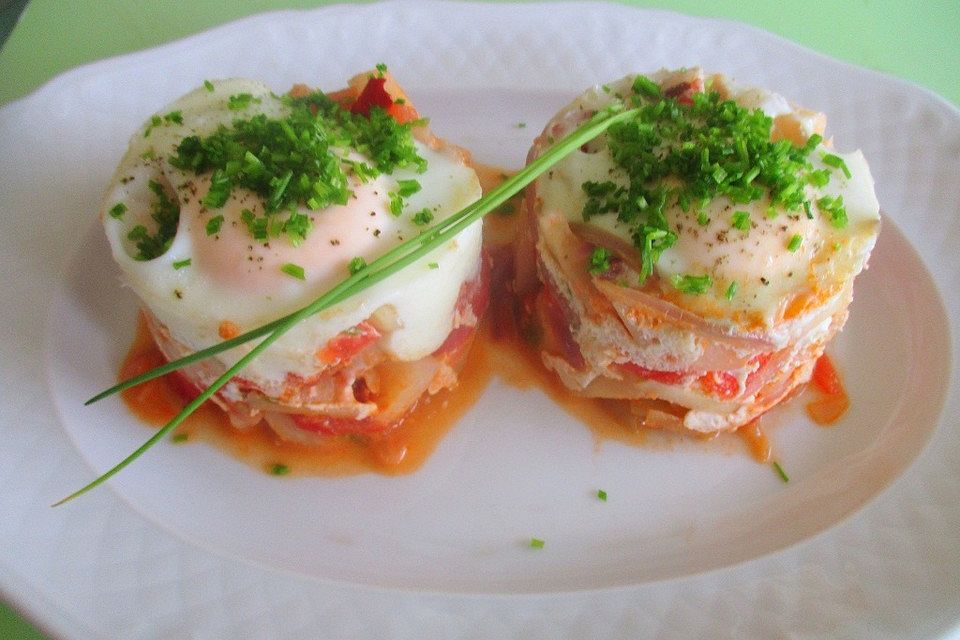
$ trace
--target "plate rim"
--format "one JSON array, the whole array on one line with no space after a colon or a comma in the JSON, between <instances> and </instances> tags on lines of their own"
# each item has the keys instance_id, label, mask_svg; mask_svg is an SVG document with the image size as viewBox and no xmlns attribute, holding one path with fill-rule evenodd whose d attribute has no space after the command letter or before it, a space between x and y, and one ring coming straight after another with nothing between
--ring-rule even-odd
<instances>
[{"instance_id":1,"label":"plate rim","mask_svg":"<svg viewBox=\"0 0 960 640\"><path fill-rule=\"evenodd\" d=\"M49 80L29 94L0 107L0 116L4 111L19 109L63 83L76 82L119 64L137 65L144 58L159 52L172 51L180 47L189 47L193 42L211 37L223 37L226 33L253 24L287 15L310 15L357 9L357 5L330 5L312 9L273 11L249 16L204 30L177 40L146 49L94 61L67 71ZM945 106L954 117L960 117L960 110L946 99L930 90L906 80L829 57L778 35L753 26L723 18L692 16L676 12L610 4L609 6L633 12L731 25L757 33L786 45L845 67L851 72L872 74L888 83L898 85L905 91L922 93L927 100L932 99L941 106ZM6 582L0 582L0 592L8 602L31 619L37 621L39 627L46 628L49 621L34 615L32 607L24 605L33 586L25 579L20 589L8 590ZM944 400L944 411L956 396L957 379L955 331L952 322L947 328L953 349L950 360L951 377ZM946 429L943 415L939 425L910 467L914 468L928 455L932 441ZM896 486L906 483L911 474L909 470L896 478L879 494L871 499L871 503L888 494ZM77 620L70 620L55 630L65 636L77 631ZM496 10L498 5L482 3L462 3L470 6ZM799 544L810 544L830 532L830 528ZM581 2L564 2L556 4L583 8L589 4ZM401 0L362 6L401 5ZM547 6L540 2L526 6ZM957 630L960 619L950 629ZM440 1L423 4L447 4ZM860 511L849 516L855 518ZM59 627L59 622L49 626ZM66 612L57 608L58 613Z\"/></svg>"}]
</instances>

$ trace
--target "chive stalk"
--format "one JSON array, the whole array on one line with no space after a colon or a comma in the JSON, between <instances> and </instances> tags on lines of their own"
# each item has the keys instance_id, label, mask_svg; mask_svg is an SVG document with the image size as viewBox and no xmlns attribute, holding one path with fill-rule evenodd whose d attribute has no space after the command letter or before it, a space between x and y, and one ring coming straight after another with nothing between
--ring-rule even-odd
<instances>
[{"instance_id":1,"label":"chive stalk","mask_svg":"<svg viewBox=\"0 0 960 640\"><path fill-rule=\"evenodd\" d=\"M189 403L172 419L123 460L91 482L52 505L59 506L84 494L114 476L181 424L206 401L240 371L299 322L352 296L389 277L434 250L501 205L565 156L602 133L612 125L635 116L639 110L619 107L602 111L565 137L514 175L508 178L483 197L414 238L398 245L373 262L361 268L306 306L288 315L238 336L119 383L88 400L87 405L126 389L260 337L265 337Z\"/></svg>"}]
</instances>

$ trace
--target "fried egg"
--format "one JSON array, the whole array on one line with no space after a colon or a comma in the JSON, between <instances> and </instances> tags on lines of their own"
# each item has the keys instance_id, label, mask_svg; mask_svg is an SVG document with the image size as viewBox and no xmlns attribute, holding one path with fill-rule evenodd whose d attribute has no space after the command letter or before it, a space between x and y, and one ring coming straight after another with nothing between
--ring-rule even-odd
<instances>
[{"instance_id":1,"label":"fried egg","mask_svg":"<svg viewBox=\"0 0 960 640\"><path fill-rule=\"evenodd\" d=\"M283 117L291 108L264 84L241 78L208 83L177 100L151 118L134 135L105 195L101 217L113 254L127 284L174 341L189 351L201 350L231 335L246 332L301 308L350 275L350 262L359 258L368 263L425 229L413 219L413 212L427 209L438 222L481 197L477 176L455 149L415 142L417 152L427 162L424 172L404 167L365 181L350 175L348 201L315 211L301 204L297 210L310 218L312 229L298 246L284 235L264 242L252 238L243 216L263 213L264 199L252 191L235 186L223 207L207 208L202 202L210 187L211 173L196 174L170 163L185 136L205 136L240 119L262 114L270 118ZM379 347L395 360L414 361L435 351L451 333L460 287L477 275L481 245L481 229L479 221L433 252L368 289L298 324L243 370L243 377L263 387L282 383L290 374L307 378L323 366L315 352L330 339L368 319L378 319L383 338ZM180 210L175 234L162 254L147 260L140 259L131 233L139 224L151 232L158 226L153 216L158 198L155 183ZM391 197L403 180L416 180L422 188L407 198L400 216L391 211ZM245 345L216 356L227 366L231 365L252 347ZM355 161L365 159L356 149L338 150ZM246 97L238 109L236 96Z\"/></svg>"}]
</instances>

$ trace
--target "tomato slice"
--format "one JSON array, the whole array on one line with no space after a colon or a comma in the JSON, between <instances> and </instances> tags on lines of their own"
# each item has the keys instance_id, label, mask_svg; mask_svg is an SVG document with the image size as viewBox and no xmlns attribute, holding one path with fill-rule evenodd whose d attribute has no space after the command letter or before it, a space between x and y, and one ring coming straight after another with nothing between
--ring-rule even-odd
<instances>
[{"instance_id":1,"label":"tomato slice","mask_svg":"<svg viewBox=\"0 0 960 640\"><path fill-rule=\"evenodd\" d=\"M417 110L411 105L404 103L393 102L387 110L388 114L396 121L400 124L404 124L418 120L420 116Z\"/></svg>"},{"instance_id":2,"label":"tomato slice","mask_svg":"<svg viewBox=\"0 0 960 640\"><path fill-rule=\"evenodd\" d=\"M716 396L723 399L730 399L736 396L739 391L739 385L736 377L729 373L724 371L710 371L700 377L698 381L701 387L705 393Z\"/></svg>"},{"instance_id":3,"label":"tomato slice","mask_svg":"<svg viewBox=\"0 0 960 640\"><path fill-rule=\"evenodd\" d=\"M330 366L349 361L354 356L367 346L378 339L381 334L370 323L363 321L357 325L338 334L317 351L316 356L324 364Z\"/></svg>"},{"instance_id":4,"label":"tomato slice","mask_svg":"<svg viewBox=\"0 0 960 640\"><path fill-rule=\"evenodd\" d=\"M393 425L378 423L371 419L358 420L346 418L339 418L327 416L317 416L301 414L292 414L291 419L300 429L317 434L331 436L357 434L371 434L385 431Z\"/></svg>"},{"instance_id":5,"label":"tomato slice","mask_svg":"<svg viewBox=\"0 0 960 640\"><path fill-rule=\"evenodd\" d=\"M350 109L352 113L369 116L371 109L376 106L387 112L395 102L385 88L386 79L382 77L372 77L368 81L360 95Z\"/></svg>"},{"instance_id":6,"label":"tomato slice","mask_svg":"<svg viewBox=\"0 0 960 640\"><path fill-rule=\"evenodd\" d=\"M819 357L814 367L812 376L812 380L817 389L828 395L846 395L845 390L839 375L829 356L825 354Z\"/></svg>"},{"instance_id":7,"label":"tomato slice","mask_svg":"<svg viewBox=\"0 0 960 640\"><path fill-rule=\"evenodd\" d=\"M682 371L661 371L649 369L632 362L627 362L617 365L623 370L643 379L656 381L665 384L679 384L690 374Z\"/></svg>"}]
</instances>

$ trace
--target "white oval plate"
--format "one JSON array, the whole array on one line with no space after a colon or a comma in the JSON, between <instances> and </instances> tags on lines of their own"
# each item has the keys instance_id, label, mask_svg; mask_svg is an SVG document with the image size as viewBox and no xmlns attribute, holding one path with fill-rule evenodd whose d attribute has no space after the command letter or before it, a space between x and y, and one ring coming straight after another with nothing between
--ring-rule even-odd
<instances>
[{"instance_id":1,"label":"white oval plate","mask_svg":"<svg viewBox=\"0 0 960 640\"><path fill-rule=\"evenodd\" d=\"M0 238L4 267L0 370L4 375L0 460L0 590L62 637L272 637L525 638L754 636L935 637L955 628L960 616L960 450L951 330L960 308L957 284L960 197L950 186L960 173L960 114L941 100L907 84L841 64L742 25L608 5L499 5L390 3L256 16L174 44L77 69L0 112L0 210L9 224ZM84 409L81 401L111 381L132 333L136 301L122 289L92 217L129 133L147 116L207 77L256 76L280 90L299 80L334 88L353 72L387 62L441 134L473 150L480 161L517 168L540 124L582 88L632 71L699 64L772 89L828 114L838 149L862 148L870 160L887 219L869 271L860 278L849 324L832 349L849 385L854 408L834 429L813 428L796 403L776 414L775 447L792 480L787 485L745 456L689 447L668 451L630 448L608 443L597 451L588 431L539 394L495 385L443 442L422 470L405 478L285 479L268 478L207 447L160 445L102 489L55 511L46 506L118 461L150 434L114 401ZM539 552L525 546L534 535L548 542ZM610 495L606 504L594 498L599 487Z\"/></svg>"}]
</instances>

